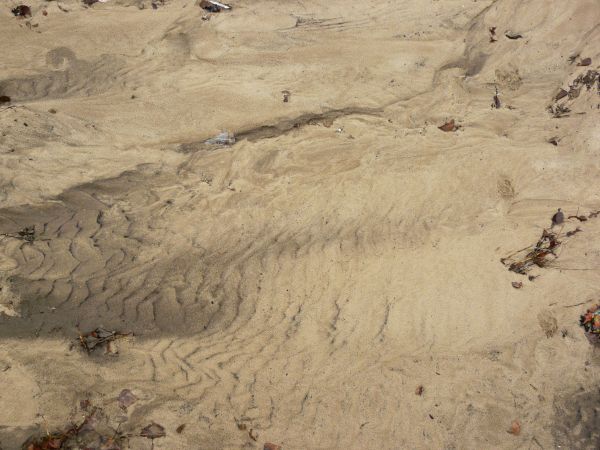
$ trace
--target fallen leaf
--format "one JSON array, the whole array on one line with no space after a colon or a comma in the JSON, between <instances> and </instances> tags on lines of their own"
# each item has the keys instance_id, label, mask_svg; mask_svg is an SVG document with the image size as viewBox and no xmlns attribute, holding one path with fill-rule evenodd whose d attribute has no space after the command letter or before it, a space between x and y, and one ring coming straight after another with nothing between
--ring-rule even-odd
<instances>
[{"instance_id":1,"label":"fallen leaf","mask_svg":"<svg viewBox=\"0 0 600 450\"><path fill-rule=\"evenodd\" d=\"M202 0L199 2L199 6L203 9L209 12L213 12L217 13L221 11L222 10L227 10L231 9L231 6L217 1L215 0Z\"/></svg>"},{"instance_id":2,"label":"fallen leaf","mask_svg":"<svg viewBox=\"0 0 600 450\"><path fill-rule=\"evenodd\" d=\"M521 425L519 421L518 420L514 420L511 425L509 432L510 433L516 436L520 434L521 430Z\"/></svg>"},{"instance_id":3,"label":"fallen leaf","mask_svg":"<svg viewBox=\"0 0 600 450\"><path fill-rule=\"evenodd\" d=\"M253 429L250 429L248 432L249 437L254 441L257 441L258 436L257 434L253 434Z\"/></svg>"},{"instance_id":4,"label":"fallen leaf","mask_svg":"<svg viewBox=\"0 0 600 450\"><path fill-rule=\"evenodd\" d=\"M25 5L19 5L12 9L11 11L15 16L20 17L31 17L31 10L29 6Z\"/></svg>"},{"instance_id":5,"label":"fallen leaf","mask_svg":"<svg viewBox=\"0 0 600 450\"><path fill-rule=\"evenodd\" d=\"M448 132L452 132L457 130L458 128L458 126L456 126L455 121L456 120L452 119L451 120L442 125L437 128L441 130L441 131Z\"/></svg>"},{"instance_id":6,"label":"fallen leaf","mask_svg":"<svg viewBox=\"0 0 600 450\"><path fill-rule=\"evenodd\" d=\"M497 94L493 96L493 102L492 107L498 109L502 108L501 107L501 102L498 95Z\"/></svg>"},{"instance_id":7,"label":"fallen leaf","mask_svg":"<svg viewBox=\"0 0 600 450\"><path fill-rule=\"evenodd\" d=\"M569 219L574 218L580 221L581 222L587 221L589 219L585 216L583 215L572 215L568 217Z\"/></svg>"},{"instance_id":8,"label":"fallen leaf","mask_svg":"<svg viewBox=\"0 0 600 450\"><path fill-rule=\"evenodd\" d=\"M186 424L182 424L180 425L176 428L176 432L179 434L181 434L185 428L186 426Z\"/></svg>"},{"instance_id":9,"label":"fallen leaf","mask_svg":"<svg viewBox=\"0 0 600 450\"><path fill-rule=\"evenodd\" d=\"M134 404L138 399L129 389L123 389L119 395L118 400L120 408L125 409Z\"/></svg>"},{"instance_id":10,"label":"fallen leaf","mask_svg":"<svg viewBox=\"0 0 600 450\"><path fill-rule=\"evenodd\" d=\"M281 446L276 444L270 443L265 443L263 447L263 450L281 450L282 448Z\"/></svg>"},{"instance_id":11,"label":"fallen leaf","mask_svg":"<svg viewBox=\"0 0 600 450\"><path fill-rule=\"evenodd\" d=\"M509 39L514 40L519 39L524 37L521 34L514 32L509 31L505 33L505 36Z\"/></svg>"},{"instance_id":12,"label":"fallen leaf","mask_svg":"<svg viewBox=\"0 0 600 450\"><path fill-rule=\"evenodd\" d=\"M521 282L513 282L511 283L513 288L517 289L521 289L523 287L523 283Z\"/></svg>"},{"instance_id":13,"label":"fallen leaf","mask_svg":"<svg viewBox=\"0 0 600 450\"><path fill-rule=\"evenodd\" d=\"M592 61L591 58L588 57L581 60L577 65L580 66L587 66L591 65Z\"/></svg>"},{"instance_id":14,"label":"fallen leaf","mask_svg":"<svg viewBox=\"0 0 600 450\"><path fill-rule=\"evenodd\" d=\"M164 427L159 424L153 422L141 430L140 436L145 437L150 439L154 439L166 436Z\"/></svg>"},{"instance_id":15,"label":"fallen leaf","mask_svg":"<svg viewBox=\"0 0 600 450\"><path fill-rule=\"evenodd\" d=\"M421 385L420 385L416 388L415 393L416 395L421 396L423 395L424 391L424 387Z\"/></svg>"}]
</instances>

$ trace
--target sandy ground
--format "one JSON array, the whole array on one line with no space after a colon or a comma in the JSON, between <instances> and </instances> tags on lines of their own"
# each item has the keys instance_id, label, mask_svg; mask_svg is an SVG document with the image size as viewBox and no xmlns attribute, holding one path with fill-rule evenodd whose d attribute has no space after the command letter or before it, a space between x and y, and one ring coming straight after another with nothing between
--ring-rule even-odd
<instances>
[{"instance_id":1,"label":"sandy ground","mask_svg":"<svg viewBox=\"0 0 600 450\"><path fill-rule=\"evenodd\" d=\"M535 280L508 271L499 259L536 241L559 206L570 216L600 209L600 97L597 85L554 102L555 94L600 64L600 11L597 0L234 1L232 11L207 14L192 0L167 0L153 9L149 0L113 0L88 7L75 0L31 1L32 18L15 18L9 10L19 3L6 0L0 7L0 93L12 99L0 107L0 233L11 234L35 224L34 243L6 235L0 239L0 447L17 450L28 436L82 421L81 399L104 409L119 430L131 435L127 449L150 449L152 442L138 434L152 420L165 427L166 437L154 440L154 449L260 449L268 441L289 449L505 449L598 448L600 444L600 350L594 351L578 325L579 314L600 298L600 217L584 222L568 219L561 233L580 227L584 231L566 240L551 267L532 270ZM118 341L118 355L81 351L76 336L99 327L135 334ZM202 143L224 129L237 134L236 145L221 147ZM127 387L139 400L119 413L117 395ZM557 119L546 108L562 104L571 111ZM452 117L461 128L453 133L437 128ZM513 419L521 423L520 435L507 433ZM491 108L496 87L502 108ZM496 27L496 42L490 42L489 27ZM505 32L522 34L521 39L507 39Z\"/></svg>"}]
</instances>

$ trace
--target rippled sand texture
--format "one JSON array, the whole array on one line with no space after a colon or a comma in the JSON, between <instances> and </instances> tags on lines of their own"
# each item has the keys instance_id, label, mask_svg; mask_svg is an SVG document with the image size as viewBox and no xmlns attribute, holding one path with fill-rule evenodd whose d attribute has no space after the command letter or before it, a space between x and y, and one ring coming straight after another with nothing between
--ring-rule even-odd
<instances>
[{"instance_id":1,"label":"rippled sand texture","mask_svg":"<svg viewBox=\"0 0 600 450\"><path fill-rule=\"evenodd\" d=\"M135 434L152 420L164 425L168 436L154 441L154 449L260 449L267 440L289 449L472 449L599 448L600 360L578 326L579 314L600 296L600 219L568 220L562 233L580 227L583 231L567 241L553 267L534 270L535 281L507 271L499 258L536 241L558 206L569 215L600 209L600 98L596 87L554 102L557 91L600 64L600 9L596 0L235 1L231 12L207 14L191 0L168 0L155 11L148 0L113 0L87 8L76 0L34 1L31 19L14 18L7 1L0 7L0 93L13 99L0 107L0 233L11 233L35 224L38 239L31 243L10 237L0 238L0 440L3 449L17 449L30 434L80 420L79 401L86 398L110 411L120 390L130 388L139 398L120 429ZM136 334L119 342L119 356L83 353L77 343L78 332L101 327ZM227 148L202 143L223 130L234 132L239 141ZM546 107L560 103L572 110L566 117L554 118ZM150 440L132 436L130 449L150 449ZM453 117L460 129L443 133L437 127ZM517 437L506 432L516 418L523 428ZM491 108L496 86L503 107ZM522 39L507 39L505 31L521 33ZM496 27L496 42L490 42L489 27ZM590 66L576 65L589 56Z\"/></svg>"}]
</instances>

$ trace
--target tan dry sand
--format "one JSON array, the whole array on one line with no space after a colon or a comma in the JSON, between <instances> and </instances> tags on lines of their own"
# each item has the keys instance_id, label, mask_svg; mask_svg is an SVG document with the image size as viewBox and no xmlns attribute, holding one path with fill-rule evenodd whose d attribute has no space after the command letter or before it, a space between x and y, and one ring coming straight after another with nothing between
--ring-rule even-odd
<instances>
[{"instance_id":1,"label":"tan dry sand","mask_svg":"<svg viewBox=\"0 0 600 450\"><path fill-rule=\"evenodd\" d=\"M534 282L506 270L499 258L536 241L558 206L569 215L600 209L600 99L596 87L554 102L557 91L600 64L600 8L597 0L234 1L232 12L205 14L193 0L167 0L153 10L149 0L113 0L86 8L79 0L30 1L33 18L15 18L9 10L19 3L7 0L0 7L1 93L13 99L0 107L0 233L11 233L35 224L38 238L32 243L9 237L1 238L0 445L3 450L18 449L29 435L82 420L81 399L105 409L122 431L134 435L153 420L166 428L166 437L154 440L154 449L261 449L265 441L287 449L502 449L599 448L600 356L588 343L577 323L582 310L600 298L600 219L566 223L563 233L578 226L584 230L564 244L554 267L534 270ZM118 342L119 356L82 352L77 343L78 332L101 327L136 334ZM223 148L202 144L223 129L235 132L239 142ZM126 387L139 398L126 414L118 411L116 397ZM571 108L567 117L555 118L546 109L557 102ZM150 449L148 438L132 436L129 449ZM437 127L453 117L461 129L444 133ZM491 108L495 87L500 91L501 109ZM522 424L519 436L507 433L514 419ZM522 39L506 39L506 30L522 34ZM496 42L490 42L489 27L496 27ZM282 102L284 89L291 93L290 102ZM589 56L591 66L576 65Z\"/></svg>"}]
</instances>

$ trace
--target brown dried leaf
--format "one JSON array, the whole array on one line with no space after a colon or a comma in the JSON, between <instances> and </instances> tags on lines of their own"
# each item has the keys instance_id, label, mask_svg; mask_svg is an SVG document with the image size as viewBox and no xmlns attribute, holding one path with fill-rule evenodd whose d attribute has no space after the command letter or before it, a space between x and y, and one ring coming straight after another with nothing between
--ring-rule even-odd
<instances>
[{"instance_id":1,"label":"brown dried leaf","mask_svg":"<svg viewBox=\"0 0 600 450\"><path fill-rule=\"evenodd\" d=\"M573 215L568 217L570 218L568 219L574 218L580 221L581 222L587 221L589 219L586 216L582 215Z\"/></svg>"},{"instance_id":2,"label":"brown dried leaf","mask_svg":"<svg viewBox=\"0 0 600 450\"><path fill-rule=\"evenodd\" d=\"M581 66L587 66L591 65L592 61L591 58L588 57L583 59L576 65Z\"/></svg>"},{"instance_id":3,"label":"brown dried leaf","mask_svg":"<svg viewBox=\"0 0 600 450\"><path fill-rule=\"evenodd\" d=\"M185 428L186 426L186 424L182 424L180 425L176 428L176 432L179 434L181 434Z\"/></svg>"},{"instance_id":4,"label":"brown dried leaf","mask_svg":"<svg viewBox=\"0 0 600 450\"><path fill-rule=\"evenodd\" d=\"M492 107L498 109L502 108L501 107L501 102L498 95L497 94L493 96L493 102Z\"/></svg>"},{"instance_id":5,"label":"brown dried leaf","mask_svg":"<svg viewBox=\"0 0 600 450\"><path fill-rule=\"evenodd\" d=\"M154 422L142 429L140 436L145 437L150 439L154 439L166 436L165 430L163 426Z\"/></svg>"},{"instance_id":6,"label":"brown dried leaf","mask_svg":"<svg viewBox=\"0 0 600 450\"><path fill-rule=\"evenodd\" d=\"M14 8L11 11L15 16L20 17L31 17L31 10L29 6L25 5L19 5Z\"/></svg>"},{"instance_id":7,"label":"brown dried leaf","mask_svg":"<svg viewBox=\"0 0 600 450\"><path fill-rule=\"evenodd\" d=\"M138 399L129 389L123 389L119 395L118 400L120 408L125 409L134 404Z\"/></svg>"},{"instance_id":8,"label":"brown dried leaf","mask_svg":"<svg viewBox=\"0 0 600 450\"><path fill-rule=\"evenodd\" d=\"M423 395L424 391L424 386L420 385L416 388L415 393L416 395L421 396Z\"/></svg>"},{"instance_id":9,"label":"brown dried leaf","mask_svg":"<svg viewBox=\"0 0 600 450\"><path fill-rule=\"evenodd\" d=\"M230 10L231 6L224 3L212 1L210 0L202 0L199 2L199 6L203 9L209 12L213 12L217 13L223 10Z\"/></svg>"},{"instance_id":10,"label":"brown dried leaf","mask_svg":"<svg viewBox=\"0 0 600 450\"><path fill-rule=\"evenodd\" d=\"M513 282L511 283L513 288L517 289L521 289L523 287L523 283L521 282Z\"/></svg>"},{"instance_id":11,"label":"brown dried leaf","mask_svg":"<svg viewBox=\"0 0 600 450\"><path fill-rule=\"evenodd\" d=\"M263 447L263 450L282 450L282 447L279 445L271 443L265 443Z\"/></svg>"},{"instance_id":12,"label":"brown dried leaf","mask_svg":"<svg viewBox=\"0 0 600 450\"><path fill-rule=\"evenodd\" d=\"M253 429L250 429L248 432L249 437L254 441L257 441L258 435L255 433L253 433Z\"/></svg>"},{"instance_id":13,"label":"brown dried leaf","mask_svg":"<svg viewBox=\"0 0 600 450\"><path fill-rule=\"evenodd\" d=\"M514 420L511 425L509 432L510 433L516 436L520 434L521 430L521 425L519 421L518 420Z\"/></svg>"},{"instance_id":14,"label":"brown dried leaf","mask_svg":"<svg viewBox=\"0 0 600 450\"><path fill-rule=\"evenodd\" d=\"M448 132L452 132L457 130L458 128L459 127L455 124L455 120L453 119L450 120L444 124L438 127L441 131Z\"/></svg>"},{"instance_id":15,"label":"brown dried leaf","mask_svg":"<svg viewBox=\"0 0 600 450\"><path fill-rule=\"evenodd\" d=\"M514 40L519 39L524 37L521 34L514 32L509 31L505 33L505 36L509 39Z\"/></svg>"}]
</instances>

